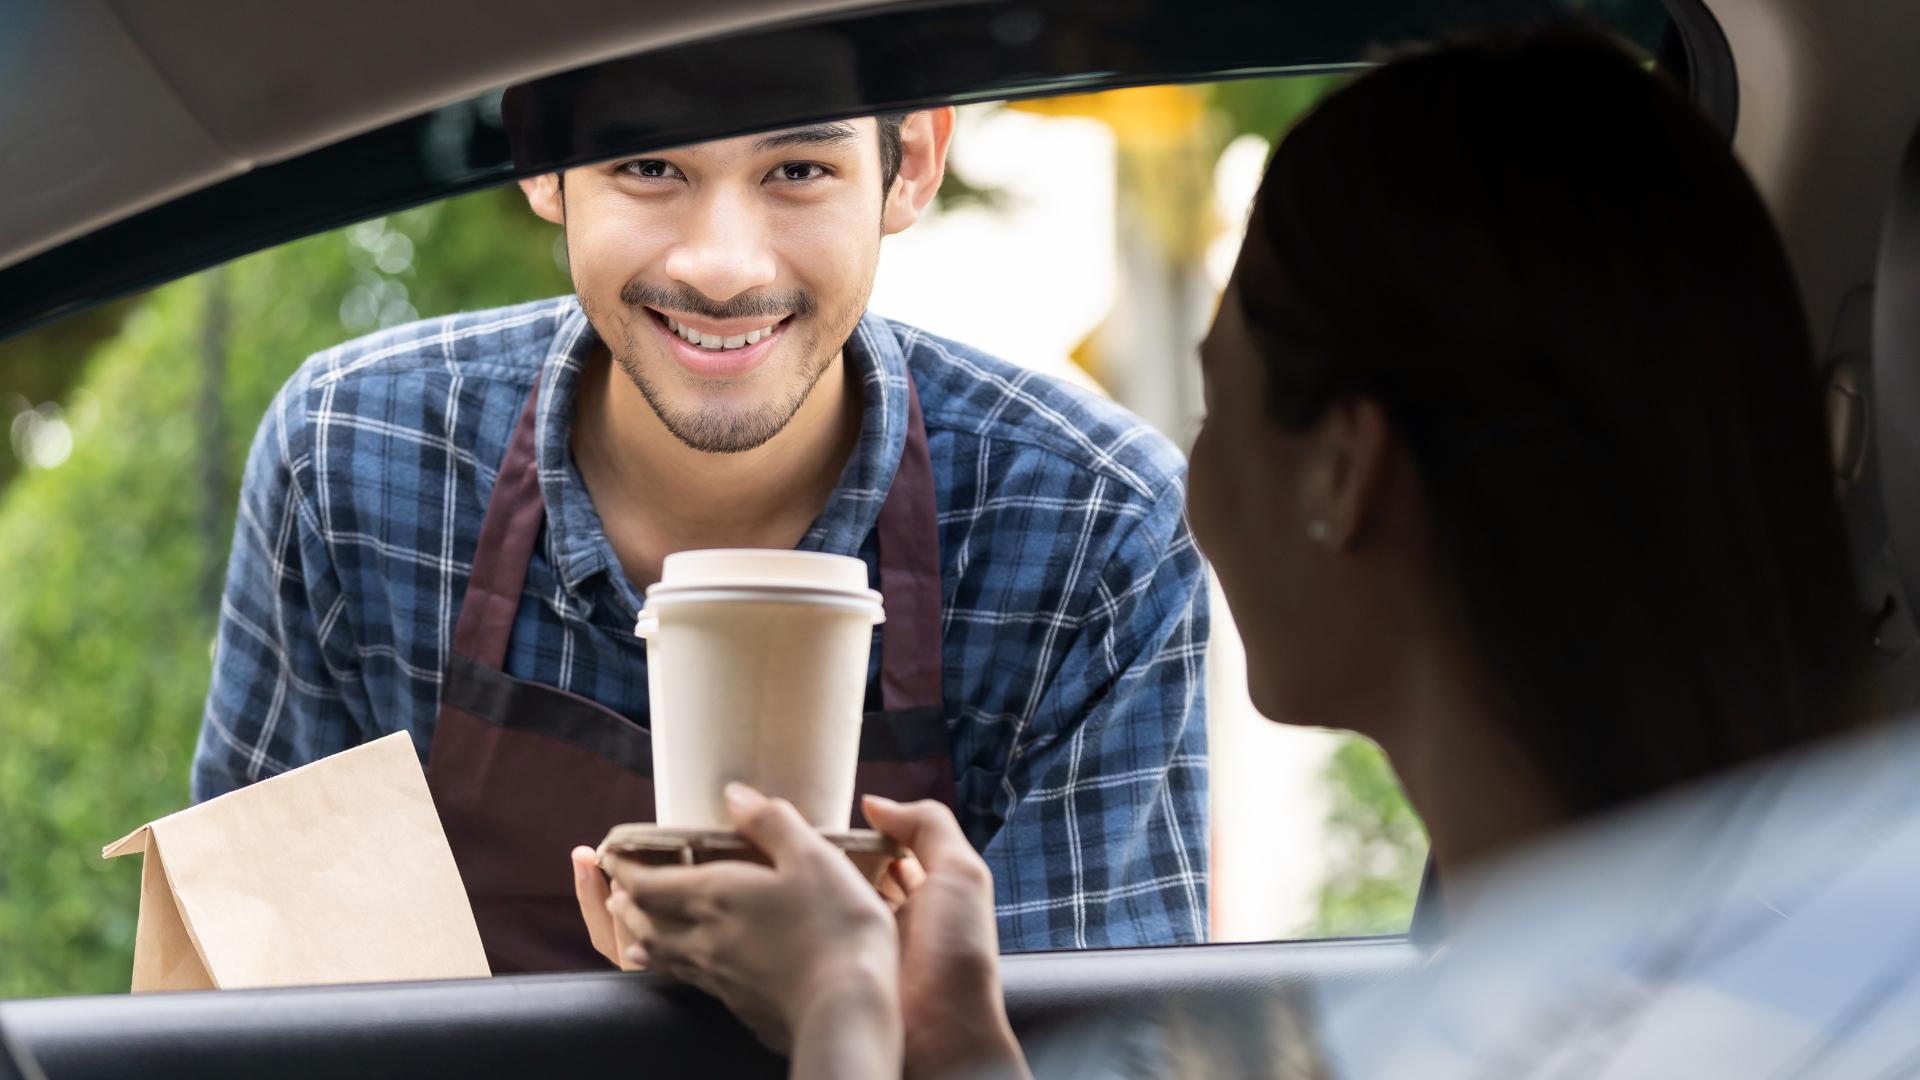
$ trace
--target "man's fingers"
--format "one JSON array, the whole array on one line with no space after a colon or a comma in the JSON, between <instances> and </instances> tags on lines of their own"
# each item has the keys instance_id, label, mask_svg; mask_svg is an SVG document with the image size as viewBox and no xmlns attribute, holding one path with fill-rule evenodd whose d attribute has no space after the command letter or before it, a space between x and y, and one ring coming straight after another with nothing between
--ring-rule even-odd
<instances>
[{"instance_id":1,"label":"man's fingers","mask_svg":"<svg viewBox=\"0 0 1920 1080\"><path fill-rule=\"evenodd\" d=\"M574 875L577 896L584 906L589 899L604 901L608 891L605 878L600 869L594 849L584 846L578 846L571 850L570 859Z\"/></svg>"},{"instance_id":2,"label":"man's fingers","mask_svg":"<svg viewBox=\"0 0 1920 1080\"><path fill-rule=\"evenodd\" d=\"M609 892L608 884L597 863L597 856L592 848L581 846L572 850L570 857L574 875L577 901L593 947L615 965L620 964L614 921L606 909Z\"/></svg>"},{"instance_id":3,"label":"man's fingers","mask_svg":"<svg viewBox=\"0 0 1920 1080\"><path fill-rule=\"evenodd\" d=\"M827 842L805 821L791 804L783 799L770 799L751 787L737 782L726 785L725 795L734 825L743 837L770 857L776 867L795 859L816 853L816 849Z\"/></svg>"},{"instance_id":4,"label":"man's fingers","mask_svg":"<svg viewBox=\"0 0 1920 1080\"><path fill-rule=\"evenodd\" d=\"M867 795L862 805L868 820L879 832L908 847L927 872L984 871L984 864L964 835L950 809L944 803L928 800L903 804L876 795Z\"/></svg>"}]
</instances>

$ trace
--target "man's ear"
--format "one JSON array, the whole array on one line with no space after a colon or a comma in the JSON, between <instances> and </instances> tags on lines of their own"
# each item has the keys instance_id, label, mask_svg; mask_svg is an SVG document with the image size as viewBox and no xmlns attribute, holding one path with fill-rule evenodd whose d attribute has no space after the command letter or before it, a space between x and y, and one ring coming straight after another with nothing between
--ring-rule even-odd
<instances>
[{"instance_id":1,"label":"man's ear","mask_svg":"<svg viewBox=\"0 0 1920 1080\"><path fill-rule=\"evenodd\" d=\"M551 223L564 225L564 207L559 173L550 173L519 180L519 184L531 208L536 215Z\"/></svg>"},{"instance_id":2,"label":"man's ear","mask_svg":"<svg viewBox=\"0 0 1920 1080\"><path fill-rule=\"evenodd\" d=\"M884 235L897 234L912 225L932 200L944 177L947 154L955 124L955 111L952 106L912 112L903 119L901 130L901 158L898 173L888 194L882 222Z\"/></svg>"}]
</instances>

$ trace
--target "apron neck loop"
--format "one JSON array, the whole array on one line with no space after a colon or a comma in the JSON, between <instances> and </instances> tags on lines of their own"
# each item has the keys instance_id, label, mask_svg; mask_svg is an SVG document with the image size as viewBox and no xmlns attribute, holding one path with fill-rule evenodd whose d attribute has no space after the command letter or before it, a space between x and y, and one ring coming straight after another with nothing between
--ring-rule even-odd
<instances>
[{"instance_id":1,"label":"apron neck loop","mask_svg":"<svg viewBox=\"0 0 1920 1080\"><path fill-rule=\"evenodd\" d=\"M539 485L536 440L539 387L537 379L516 425L500 467L478 539L468 588L458 617L452 645L453 652L493 669L502 669L533 548L544 522L545 508Z\"/></svg>"},{"instance_id":2,"label":"apron neck loop","mask_svg":"<svg viewBox=\"0 0 1920 1080\"><path fill-rule=\"evenodd\" d=\"M886 621L882 624L881 687L883 708L889 711L942 705L942 593L936 496L927 438L917 392L910 375L907 381L908 428L900 462L877 521L880 586L886 605Z\"/></svg>"}]
</instances>

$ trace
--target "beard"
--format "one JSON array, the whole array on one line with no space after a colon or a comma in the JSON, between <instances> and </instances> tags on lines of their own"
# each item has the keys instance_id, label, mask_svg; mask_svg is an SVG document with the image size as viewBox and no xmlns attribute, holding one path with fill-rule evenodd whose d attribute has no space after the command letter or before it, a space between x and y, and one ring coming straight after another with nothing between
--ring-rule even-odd
<instances>
[{"instance_id":1,"label":"beard","mask_svg":"<svg viewBox=\"0 0 1920 1080\"><path fill-rule=\"evenodd\" d=\"M728 454L747 452L766 444L785 429L834 360L838 350L819 350L817 355L809 355L796 383L779 399L757 407L742 409L713 404L683 410L670 405L636 360L632 343L613 359L638 390L669 433L691 449L707 453ZM810 353L817 345L817 338L806 343Z\"/></svg>"},{"instance_id":2,"label":"beard","mask_svg":"<svg viewBox=\"0 0 1920 1080\"><path fill-rule=\"evenodd\" d=\"M642 354L634 320L624 327L622 349L610 350L613 359L671 435L695 451L718 454L743 453L765 445L786 428L840 353L840 347L822 348L818 326L803 340L782 340L776 344L800 352L800 364L778 396L762 405L742 408L713 403L677 408L639 361ZM790 316L796 324L818 312L811 294L801 291L785 294L753 294L718 304L692 288L665 288L635 281L623 287L619 299L636 318L651 321L656 317L647 308L686 312L718 320L730 320L756 316Z\"/></svg>"}]
</instances>

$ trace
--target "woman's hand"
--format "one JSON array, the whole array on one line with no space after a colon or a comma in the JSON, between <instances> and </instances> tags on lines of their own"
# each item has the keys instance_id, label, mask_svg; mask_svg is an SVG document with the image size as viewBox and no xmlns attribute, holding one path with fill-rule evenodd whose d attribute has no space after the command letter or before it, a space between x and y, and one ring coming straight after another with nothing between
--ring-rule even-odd
<instances>
[{"instance_id":1,"label":"woman's hand","mask_svg":"<svg viewBox=\"0 0 1920 1080\"><path fill-rule=\"evenodd\" d=\"M904 804L869 795L862 806L868 820L877 830L906 846L912 854L894 864L888 895L902 897L896 906L901 951L900 996L904 1021L906 1074L910 1078L930 1078L965 1071L968 1075L1025 1076L1026 1065L1006 1017L998 970L998 950L991 874L945 805L931 801Z\"/></svg>"},{"instance_id":2,"label":"woman's hand","mask_svg":"<svg viewBox=\"0 0 1920 1080\"><path fill-rule=\"evenodd\" d=\"M895 924L887 906L842 851L824 839L788 804L735 783L725 793L737 830L774 863L771 867L733 860L694 866L648 867L624 860L616 865L609 911L639 943L625 958L700 988L720 999L769 1046L792 1055L794 1076L897 1076L900 1070L899 947Z\"/></svg>"}]
</instances>

